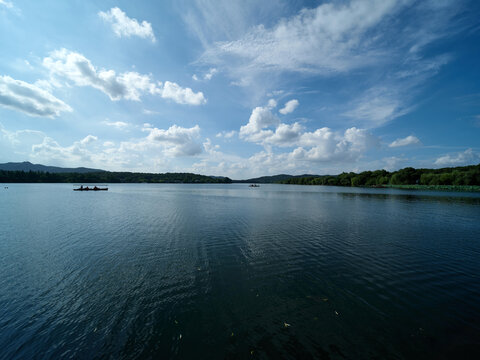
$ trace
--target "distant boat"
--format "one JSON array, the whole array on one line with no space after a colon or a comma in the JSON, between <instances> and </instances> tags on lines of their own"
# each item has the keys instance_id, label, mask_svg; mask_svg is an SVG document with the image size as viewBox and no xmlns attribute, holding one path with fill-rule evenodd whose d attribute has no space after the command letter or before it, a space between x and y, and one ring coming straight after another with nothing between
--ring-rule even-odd
<instances>
[{"instance_id":1,"label":"distant boat","mask_svg":"<svg viewBox=\"0 0 480 360\"><path fill-rule=\"evenodd\" d=\"M260 185L256 184L250 184L249 187L260 187Z\"/></svg>"},{"instance_id":2,"label":"distant boat","mask_svg":"<svg viewBox=\"0 0 480 360\"><path fill-rule=\"evenodd\" d=\"M98 186L91 187L85 186L87 187L83 187L83 185L78 188L75 188L72 190L77 191L108 191L108 187L102 188L96 187Z\"/></svg>"}]
</instances>

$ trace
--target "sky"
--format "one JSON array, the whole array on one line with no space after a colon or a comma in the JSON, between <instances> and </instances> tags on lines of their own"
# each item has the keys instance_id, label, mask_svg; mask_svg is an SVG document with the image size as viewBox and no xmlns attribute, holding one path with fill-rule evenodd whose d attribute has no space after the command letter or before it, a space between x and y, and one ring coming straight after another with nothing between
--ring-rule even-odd
<instances>
[{"instance_id":1,"label":"sky","mask_svg":"<svg viewBox=\"0 0 480 360\"><path fill-rule=\"evenodd\" d=\"M253 1L249 0L105 1L44 1L0 0L0 162L28 161L48 165L70 167L91 167L114 171L169 172L189 172L242 179L273 174L337 174L342 172L384 169L391 171L406 167L438 168L480 163L480 2L463 0Z\"/></svg>"}]
</instances>

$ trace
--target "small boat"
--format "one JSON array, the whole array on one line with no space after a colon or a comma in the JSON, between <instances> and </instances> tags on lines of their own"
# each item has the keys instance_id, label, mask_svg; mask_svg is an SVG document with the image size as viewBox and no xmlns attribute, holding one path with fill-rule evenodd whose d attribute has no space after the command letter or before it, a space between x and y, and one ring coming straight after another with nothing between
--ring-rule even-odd
<instances>
[{"instance_id":1,"label":"small boat","mask_svg":"<svg viewBox=\"0 0 480 360\"><path fill-rule=\"evenodd\" d=\"M250 184L249 187L260 187L260 185L256 184Z\"/></svg>"},{"instance_id":2,"label":"small boat","mask_svg":"<svg viewBox=\"0 0 480 360\"><path fill-rule=\"evenodd\" d=\"M83 187L83 185L79 187L81 188L75 188L72 190L77 191L108 191L108 187L102 188L96 187L98 186L91 187L85 186L87 187Z\"/></svg>"}]
</instances>

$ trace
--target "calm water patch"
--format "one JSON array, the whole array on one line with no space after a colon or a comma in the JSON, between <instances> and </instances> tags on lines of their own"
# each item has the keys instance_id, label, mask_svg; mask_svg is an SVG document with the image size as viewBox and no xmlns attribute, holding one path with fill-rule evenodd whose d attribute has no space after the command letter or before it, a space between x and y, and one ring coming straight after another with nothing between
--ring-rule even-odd
<instances>
[{"instance_id":1,"label":"calm water patch","mask_svg":"<svg viewBox=\"0 0 480 360\"><path fill-rule=\"evenodd\" d=\"M250 188L245 184L215 185L175 185L111 184L108 192L74 192L68 184L9 184L0 194L0 358L16 359L27 358L198 358L213 359L236 358L399 359L424 358L461 358L473 353L480 354L480 194L427 192L389 189L363 189L272 185Z\"/></svg>"}]
</instances>

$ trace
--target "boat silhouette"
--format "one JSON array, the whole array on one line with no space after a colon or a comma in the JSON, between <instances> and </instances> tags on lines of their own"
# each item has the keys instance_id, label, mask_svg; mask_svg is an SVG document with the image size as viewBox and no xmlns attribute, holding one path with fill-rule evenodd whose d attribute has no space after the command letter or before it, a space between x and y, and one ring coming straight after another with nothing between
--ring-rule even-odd
<instances>
[{"instance_id":1,"label":"boat silhouette","mask_svg":"<svg viewBox=\"0 0 480 360\"><path fill-rule=\"evenodd\" d=\"M82 184L79 188L75 188L72 190L77 191L108 191L108 187L101 188L96 186L92 187L88 187L88 186L85 187L84 188Z\"/></svg>"}]
</instances>

